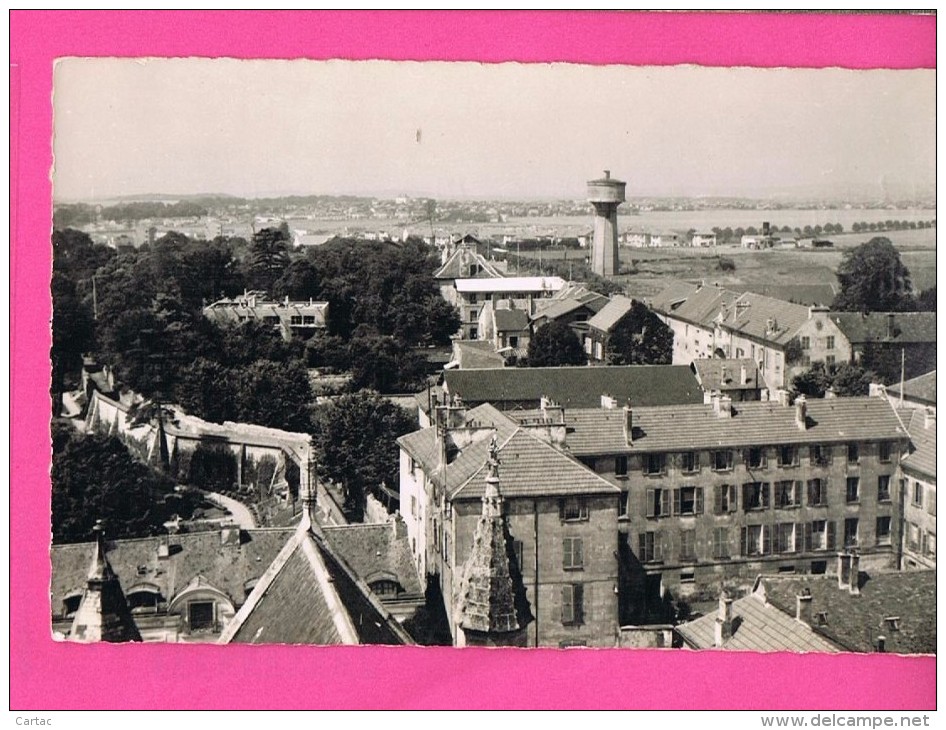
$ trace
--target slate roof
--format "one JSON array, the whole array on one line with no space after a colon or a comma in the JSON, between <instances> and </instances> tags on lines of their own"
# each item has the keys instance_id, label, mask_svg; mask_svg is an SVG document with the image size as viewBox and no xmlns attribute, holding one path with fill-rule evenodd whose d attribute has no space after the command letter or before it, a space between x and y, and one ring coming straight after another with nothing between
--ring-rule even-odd
<instances>
[{"instance_id":1,"label":"slate roof","mask_svg":"<svg viewBox=\"0 0 946 730\"><path fill-rule=\"evenodd\" d=\"M929 427L925 426L926 414L920 410L914 410L907 426L914 449L910 454L901 460L901 466L904 470L935 481L936 475L936 429L935 422Z\"/></svg>"},{"instance_id":2,"label":"slate roof","mask_svg":"<svg viewBox=\"0 0 946 730\"><path fill-rule=\"evenodd\" d=\"M753 593L732 603L733 621L732 636L723 643L722 650L769 652L783 651L806 652L838 652L839 648L807 625L794 619L794 612L790 615L779 608L765 601L764 596ZM714 612L677 626L676 630L688 645L697 649L715 649L715 628L717 613Z\"/></svg>"},{"instance_id":3,"label":"slate roof","mask_svg":"<svg viewBox=\"0 0 946 730\"><path fill-rule=\"evenodd\" d=\"M633 443L629 446L624 438L624 409L565 409L569 452L577 456L600 454L667 452L766 445L888 440L908 438L888 400L878 397L811 400L807 402L807 430L801 430L795 423L795 406L780 406L776 400L732 403L733 417L725 418L716 415L712 404L632 408ZM537 411L520 411L509 414L519 419L537 416Z\"/></svg>"},{"instance_id":4,"label":"slate roof","mask_svg":"<svg viewBox=\"0 0 946 730\"><path fill-rule=\"evenodd\" d=\"M224 630L218 643L283 644L411 644L412 640L368 588L342 560L318 530L314 531L304 522L293 534L260 579L244 604Z\"/></svg>"},{"instance_id":5,"label":"slate roof","mask_svg":"<svg viewBox=\"0 0 946 730\"><path fill-rule=\"evenodd\" d=\"M508 417L488 403L466 412L466 423L483 427L480 436L457 453L444 470L440 468L441 458L436 439L436 427L427 428L398 438L399 445L421 464L428 477L437 484L446 487L451 499L481 498L484 492L490 441L495 434L499 447L499 458L502 470L502 492L506 498L536 496L605 493L620 491L616 487L555 447L529 434Z\"/></svg>"},{"instance_id":6,"label":"slate roof","mask_svg":"<svg viewBox=\"0 0 946 730\"><path fill-rule=\"evenodd\" d=\"M405 593L423 596L424 590L416 574L406 533L399 534L393 524L353 524L341 526L326 526L322 528L325 536L337 553L342 556L355 572L369 584L378 579L391 576L400 584Z\"/></svg>"},{"instance_id":7,"label":"slate roof","mask_svg":"<svg viewBox=\"0 0 946 730\"><path fill-rule=\"evenodd\" d=\"M707 328L711 328L716 317L725 305L731 304L737 298L739 294L714 286L704 286L693 293L679 306L669 314L674 318Z\"/></svg>"},{"instance_id":8,"label":"slate roof","mask_svg":"<svg viewBox=\"0 0 946 730\"><path fill-rule=\"evenodd\" d=\"M632 300L622 295L615 295L604 307L588 320L588 327L596 329L605 332L610 331L631 309L633 304Z\"/></svg>"},{"instance_id":9,"label":"slate roof","mask_svg":"<svg viewBox=\"0 0 946 730\"><path fill-rule=\"evenodd\" d=\"M894 334L893 338L888 338L888 312L873 312L866 314L855 312L832 312L831 316L847 338L853 344L862 344L869 341L878 342L891 342L900 344L917 343L936 343L936 312L901 312L893 313Z\"/></svg>"},{"instance_id":10,"label":"slate roof","mask_svg":"<svg viewBox=\"0 0 946 730\"><path fill-rule=\"evenodd\" d=\"M716 390L722 392L745 390L753 390L765 387L765 382L760 376L756 363L750 359L695 359L691 365L695 372L697 379L704 391ZM740 382L742 367L746 368L747 380L746 385Z\"/></svg>"},{"instance_id":11,"label":"slate roof","mask_svg":"<svg viewBox=\"0 0 946 730\"><path fill-rule=\"evenodd\" d=\"M624 404L627 400L642 405L665 405L703 402L702 392L693 372L687 365L639 365L633 366L514 368L462 369L444 372L445 389L469 405L487 402L497 403L534 401L536 405L544 395L565 408L587 408L600 406L602 395L607 394Z\"/></svg>"},{"instance_id":12,"label":"slate roof","mask_svg":"<svg viewBox=\"0 0 946 730\"><path fill-rule=\"evenodd\" d=\"M469 267L474 263L480 265L480 270L473 278L484 278L501 277L505 274L495 264L476 252L464 247L459 247L434 274L434 279L450 279L469 278Z\"/></svg>"},{"instance_id":13,"label":"slate roof","mask_svg":"<svg viewBox=\"0 0 946 730\"><path fill-rule=\"evenodd\" d=\"M455 351L459 356L460 367L464 369L475 368L500 368L505 367L505 358L496 352L492 342L482 340L456 340L454 344ZM426 402L426 394L423 395Z\"/></svg>"},{"instance_id":14,"label":"slate roof","mask_svg":"<svg viewBox=\"0 0 946 730\"><path fill-rule=\"evenodd\" d=\"M936 403L936 369L930 372L911 379L904 382L903 387L903 395L905 399L921 402L935 407ZM888 394L898 399L901 392L900 384L896 383L886 387Z\"/></svg>"},{"instance_id":15,"label":"slate roof","mask_svg":"<svg viewBox=\"0 0 946 730\"><path fill-rule=\"evenodd\" d=\"M526 311L517 309L494 309L494 315L495 327L498 332L519 331L529 330L529 318Z\"/></svg>"},{"instance_id":16,"label":"slate roof","mask_svg":"<svg viewBox=\"0 0 946 730\"><path fill-rule=\"evenodd\" d=\"M723 310L721 323L723 327L757 339L778 344L786 344L809 318L809 309L805 306L749 292L745 292ZM771 320L775 327L771 332L768 325Z\"/></svg>"},{"instance_id":17,"label":"slate roof","mask_svg":"<svg viewBox=\"0 0 946 730\"><path fill-rule=\"evenodd\" d=\"M654 310L658 312L665 313L673 311L701 288L697 285L686 282L678 281L674 281L659 293L649 300L649 306Z\"/></svg>"},{"instance_id":18,"label":"slate roof","mask_svg":"<svg viewBox=\"0 0 946 730\"><path fill-rule=\"evenodd\" d=\"M546 306L542 306L543 302L539 304L536 312L533 316L533 320L545 319L551 321L583 307L597 314L609 302L608 298L595 292L586 291L564 298L551 300L544 300L550 303Z\"/></svg>"},{"instance_id":19,"label":"slate roof","mask_svg":"<svg viewBox=\"0 0 946 730\"><path fill-rule=\"evenodd\" d=\"M873 575L860 574L860 595L853 595L838 587L836 576L765 577L762 582L768 601L794 616L795 596L805 587L812 593L812 616L816 618L821 611L827 613L827 624L814 626L815 630L847 651L874 652L878 635L886 637L886 652L905 654L936 653L936 578L935 569ZM886 621L887 617L899 617L899 628L894 631Z\"/></svg>"}]
</instances>

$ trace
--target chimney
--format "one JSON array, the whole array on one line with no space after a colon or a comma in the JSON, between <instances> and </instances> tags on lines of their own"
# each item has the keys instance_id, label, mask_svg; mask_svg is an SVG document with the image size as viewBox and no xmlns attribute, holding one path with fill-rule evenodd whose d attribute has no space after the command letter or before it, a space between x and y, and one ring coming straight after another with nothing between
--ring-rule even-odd
<instances>
[{"instance_id":1,"label":"chimney","mask_svg":"<svg viewBox=\"0 0 946 730\"><path fill-rule=\"evenodd\" d=\"M729 375L727 366L724 363L721 367L721 383L726 384L729 380Z\"/></svg>"},{"instance_id":2,"label":"chimney","mask_svg":"<svg viewBox=\"0 0 946 730\"><path fill-rule=\"evenodd\" d=\"M717 402L717 416L720 418L732 418L732 398L727 395L720 395Z\"/></svg>"},{"instance_id":3,"label":"chimney","mask_svg":"<svg viewBox=\"0 0 946 730\"><path fill-rule=\"evenodd\" d=\"M742 364L740 370L740 385L748 385L748 371L745 365L746 364Z\"/></svg>"},{"instance_id":4,"label":"chimney","mask_svg":"<svg viewBox=\"0 0 946 730\"><path fill-rule=\"evenodd\" d=\"M936 416L935 412L930 406L925 409L924 429L931 429L935 430L936 424Z\"/></svg>"},{"instance_id":5,"label":"chimney","mask_svg":"<svg viewBox=\"0 0 946 730\"><path fill-rule=\"evenodd\" d=\"M717 648L721 648L725 642L732 636L733 600L725 591L721 593L719 600L717 617L715 623L715 639L714 643Z\"/></svg>"},{"instance_id":6,"label":"chimney","mask_svg":"<svg viewBox=\"0 0 946 730\"><path fill-rule=\"evenodd\" d=\"M850 593L853 595L859 595L859 554L855 551L851 551L850 557L849 578L848 588Z\"/></svg>"},{"instance_id":7,"label":"chimney","mask_svg":"<svg viewBox=\"0 0 946 730\"><path fill-rule=\"evenodd\" d=\"M844 590L849 590L850 579L851 557L849 553L840 551L837 555L837 576L839 589Z\"/></svg>"},{"instance_id":8,"label":"chimney","mask_svg":"<svg viewBox=\"0 0 946 730\"><path fill-rule=\"evenodd\" d=\"M608 169L604 170L605 179L608 180L610 179L610 170L606 170Z\"/></svg>"},{"instance_id":9,"label":"chimney","mask_svg":"<svg viewBox=\"0 0 946 730\"><path fill-rule=\"evenodd\" d=\"M828 307L824 306L810 306L808 318L811 319L826 319L829 311L830 311Z\"/></svg>"},{"instance_id":10,"label":"chimney","mask_svg":"<svg viewBox=\"0 0 946 730\"><path fill-rule=\"evenodd\" d=\"M895 335L894 313L886 313L886 335L887 339L893 339Z\"/></svg>"},{"instance_id":11,"label":"chimney","mask_svg":"<svg viewBox=\"0 0 946 730\"><path fill-rule=\"evenodd\" d=\"M807 430L807 400L804 395L800 395L796 398L795 405L795 418L797 427L801 430Z\"/></svg>"},{"instance_id":12,"label":"chimney","mask_svg":"<svg viewBox=\"0 0 946 730\"><path fill-rule=\"evenodd\" d=\"M629 446L633 444L633 413L630 404L624 406L623 410L624 414L624 420L623 424L625 440L626 444Z\"/></svg>"},{"instance_id":13,"label":"chimney","mask_svg":"<svg viewBox=\"0 0 946 730\"><path fill-rule=\"evenodd\" d=\"M797 621L804 623L810 626L812 621L812 596L809 588L804 588L800 593L796 595L796 613L795 617Z\"/></svg>"},{"instance_id":14,"label":"chimney","mask_svg":"<svg viewBox=\"0 0 946 730\"><path fill-rule=\"evenodd\" d=\"M601 399L601 408L606 409L615 409L617 405L616 399L611 396L607 394L602 394Z\"/></svg>"},{"instance_id":15,"label":"chimney","mask_svg":"<svg viewBox=\"0 0 946 730\"><path fill-rule=\"evenodd\" d=\"M776 397L778 402L780 406L784 407L788 407L790 404L790 396L788 391L784 389L776 389Z\"/></svg>"},{"instance_id":16,"label":"chimney","mask_svg":"<svg viewBox=\"0 0 946 730\"><path fill-rule=\"evenodd\" d=\"M760 401L766 402L770 400L770 392L768 388L761 388L760 391Z\"/></svg>"},{"instance_id":17,"label":"chimney","mask_svg":"<svg viewBox=\"0 0 946 730\"><path fill-rule=\"evenodd\" d=\"M869 397L885 397L885 389L883 385L879 383L873 382L869 384Z\"/></svg>"},{"instance_id":18,"label":"chimney","mask_svg":"<svg viewBox=\"0 0 946 730\"><path fill-rule=\"evenodd\" d=\"M878 653L886 653L886 637L883 635L879 635L877 638L877 649L876 649Z\"/></svg>"},{"instance_id":19,"label":"chimney","mask_svg":"<svg viewBox=\"0 0 946 730\"><path fill-rule=\"evenodd\" d=\"M837 392L830 386L826 389L824 397L827 399L832 399L837 397Z\"/></svg>"}]
</instances>

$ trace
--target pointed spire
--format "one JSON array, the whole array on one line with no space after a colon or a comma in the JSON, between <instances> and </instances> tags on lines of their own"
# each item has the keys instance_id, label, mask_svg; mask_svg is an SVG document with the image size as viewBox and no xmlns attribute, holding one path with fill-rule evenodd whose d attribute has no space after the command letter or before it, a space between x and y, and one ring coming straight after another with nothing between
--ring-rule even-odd
<instances>
[{"instance_id":1,"label":"pointed spire","mask_svg":"<svg viewBox=\"0 0 946 730\"><path fill-rule=\"evenodd\" d=\"M104 530L101 520L97 522L93 530L96 540L87 579L87 586L72 624L68 640L79 642L118 642L141 641L141 637L132 617L119 581L107 558Z\"/></svg>"}]
</instances>

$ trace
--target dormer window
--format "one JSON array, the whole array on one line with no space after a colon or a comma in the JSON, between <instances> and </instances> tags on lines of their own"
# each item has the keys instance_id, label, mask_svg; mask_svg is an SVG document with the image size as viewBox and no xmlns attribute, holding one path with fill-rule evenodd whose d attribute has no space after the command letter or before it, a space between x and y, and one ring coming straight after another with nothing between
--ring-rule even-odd
<instances>
[{"instance_id":1,"label":"dormer window","mask_svg":"<svg viewBox=\"0 0 946 730\"><path fill-rule=\"evenodd\" d=\"M81 591L77 591L70 594L63 598L63 617L68 618L73 616L78 610L83 594Z\"/></svg>"},{"instance_id":2,"label":"dormer window","mask_svg":"<svg viewBox=\"0 0 946 730\"><path fill-rule=\"evenodd\" d=\"M889 631L899 631L901 618L898 616L889 616L884 618L884 621Z\"/></svg>"}]
</instances>

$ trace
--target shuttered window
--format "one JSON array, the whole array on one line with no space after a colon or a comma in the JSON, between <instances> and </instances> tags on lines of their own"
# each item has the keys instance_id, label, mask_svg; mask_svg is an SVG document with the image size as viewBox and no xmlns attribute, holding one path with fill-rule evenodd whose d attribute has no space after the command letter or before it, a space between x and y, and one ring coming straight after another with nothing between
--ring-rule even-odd
<instances>
[{"instance_id":1,"label":"shuttered window","mask_svg":"<svg viewBox=\"0 0 946 730\"><path fill-rule=\"evenodd\" d=\"M736 485L723 484L714 486L714 514L725 514L735 512L737 508Z\"/></svg>"},{"instance_id":2,"label":"shuttered window","mask_svg":"<svg viewBox=\"0 0 946 730\"><path fill-rule=\"evenodd\" d=\"M579 570L583 568L583 542L581 538L571 537L565 537L563 540L563 569L568 570Z\"/></svg>"},{"instance_id":3,"label":"shuttered window","mask_svg":"<svg viewBox=\"0 0 946 730\"><path fill-rule=\"evenodd\" d=\"M681 487L673 491L674 508L673 513L679 515L695 515L703 513L703 489L699 487Z\"/></svg>"},{"instance_id":4,"label":"shuttered window","mask_svg":"<svg viewBox=\"0 0 946 730\"><path fill-rule=\"evenodd\" d=\"M730 557L729 532L729 527L714 527L713 553L713 557L717 559L725 559Z\"/></svg>"},{"instance_id":5,"label":"shuttered window","mask_svg":"<svg viewBox=\"0 0 946 730\"><path fill-rule=\"evenodd\" d=\"M562 623L565 625L580 625L584 622L583 609L583 584L567 584L562 586Z\"/></svg>"},{"instance_id":6,"label":"shuttered window","mask_svg":"<svg viewBox=\"0 0 946 730\"><path fill-rule=\"evenodd\" d=\"M654 488L645 490L646 508L646 517L658 517L671 515L671 501L673 494L671 489Z\"/></svg>"}]
</instances>

